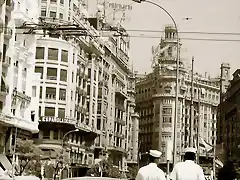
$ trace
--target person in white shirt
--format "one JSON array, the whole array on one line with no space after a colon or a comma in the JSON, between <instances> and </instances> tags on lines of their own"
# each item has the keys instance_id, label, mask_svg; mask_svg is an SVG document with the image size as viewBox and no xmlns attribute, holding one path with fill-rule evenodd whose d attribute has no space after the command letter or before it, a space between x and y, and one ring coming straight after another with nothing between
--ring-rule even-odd
<instances>
[{"instance_id":1,"label":"person in white shirt","mask_svg":"<svg viewBox=\"0 0 240 180\"><path fill-rule=\"evenodd\" d=\"M154 150L150 150L149 155L149 164L139 169L136 179L137 180L166 180L165 174L164 173L161 169L157 167L157 165L162 154L160 151Z\"/></svg>"},{"instance_id":2,"label":"person in white shirt","mask_svg":"<svg viewBox=\"0 0 240 180\"><path fill-rule=\"evenodd\" d=\"M196 149L191 147L185 149L184 162L180 162L176 164L171 174L170 175L170 179L173 180L205 180L203 170L199 165L195 163L196 155Z\"/></svg>"}]
</instances>

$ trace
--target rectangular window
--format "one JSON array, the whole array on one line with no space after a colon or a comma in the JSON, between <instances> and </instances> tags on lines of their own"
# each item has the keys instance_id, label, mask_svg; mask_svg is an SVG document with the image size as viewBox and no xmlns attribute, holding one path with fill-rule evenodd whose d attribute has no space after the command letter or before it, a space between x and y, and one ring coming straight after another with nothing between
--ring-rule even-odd
<instances>
[{"instance_id":1,"label":"rectangular window","mask_svg":"<svg viewBox=\"0 0 240 180\"><path fill-rule=\"evenodd\" d=\"M50 87L46 87L46 99L51 99L55 100L56 98L56 88Z\"/></svg>"},{"instance_id":2,"label":"rectangular window","mask_svg":"<svg viewBox=\"0 0 240 180\"><path fill-rule=\"evenodd\" d=\"M42 99L42 87L40 87L40 91L39 98Z\"/></svg>"},{"instance_id":3,"label":"rectangular window","mask_svg":"<svg viewBox=\"0 0 240 180\"><path fill-rule=\"evenodd\" d=\"M43 131L43 139L50 139L50 130L47 130L47 129Z\"/></svg>"},{"instance_id":4,"label":"rectangular window","mask_svg":"<svg viewBox=\"0 0 240 180\"><path fill-rule=\"evenodd\" d=\"M50 11L50 17L55 18L56 18L56 12Z\"/></svg>"},{"instance_id":5,"label":"rectangular window","mask_svg":"<svg viewBox=\"0 0 240 180\"><path fill-rule=\"evenodd\" d=\"M65 70L61 69L60 74L60 81L68 82L67 81L67 70Z\"/></svg>"},{"instance_id":6,"label":"rectangular window","mask_svg":"<svg viewBox=\"0 0 240 180\"><path fill-rule=\"evenodd\" d=\"M58 111L58 117L61 118L65 118L65 109L61 108L59 108Z\"/></svg>"},{"instance_id":7,"label":"rectangular window","mask_svg":"<svg viewBox=\"0 0 240 180\"><path fill-rule=\"evenodd\" d=\"M59 13L59 19L63 19L63 14L61 13Z\"/></svg>"},{"instance_id":8,"label":"rectangular window","mask_svg":"<svg viewBox=\"0 0 240 180\"><path fill-rule=\"evenodd\" d=\"M36 57L35 55L36 59L44 59L44 47L37 47L36 50Z\"/></svg>"},{"instance_id":9,"label":"rectangular window","mask_svg":"<svg viewBox=\"0 0 240 180\"><path fill-rule=\"evenodd\" d=\"M89 67L88 72L88 78L91 79L91 69Z\"/></svg>"},{"instance_id":10,"label":"rectangular window","mask_svg":"<svg viewBox=\"0 0 240 180\"><path fill-rule=\"evenodd\" d=\"M65 101L66 99L66 89L59 89L59 100Z\"/></svg>"},{"instance_id":11,"label":"rectangular window","mask_svg":"<svg viewBox=\"0 0 240 180\"><path fill-rule=\"evenodd\" d=\"M96 81L96 70L94 70L94 81Z\"/></svg>"},{"instance_id":12,"label":"rectangular window","mask_svg":"<svg viewBox=\"0 0 240 180\"><path fill-rule=\"evenodd\" d=\"M40 73L41 75L41 80L43 77L43 67L37 67L36 65L35 69L35 73Z\"/></svg>"},{"instance_id":13,"label":"rectangular window","mask_svg":"<svg viewBox=\"0 0 240 180\"><path fill-rule=\"evenodd\" d=\"M42 17L46 17L46 10L41 10L41 15Z\"/></svg>"},{"instance_id":14,"label":"rectangular window","mask_svg":"<svg viewBox=\"0 0 240 180\"><path fill-rule=\"evenodd\" d=\"M64 5L64 0L60 0L60 4L63 5Z\"/></svg>"},{"instance_id":15,"label":"rectangular window","mask_svg":"<svg viewBox=\"0 0 240 180\"><path fill-rule=\"evenodd\" d=\"M59 132L58 130L54 130L54 137L52 137L56 140L58 140Z\"/></svg>"},{"instance_id":16,"label":"rectangular window","mask_svg":"<svg viewBox=\"0 0 240 180\"><path fill-rule=\"evenodd\" d=\"M53 48L49 48L48 51L48 60L54 60L58 61L58 49Z\"/></svg>"},{"instance_id":17,"label":"rectangular window","mask_svg":"<svg viewBox=\"0 0 240 180\"><path fill-rule=\"evenodd\" d=\"M32 97L36 97L36 86L32 86Z\"/></svg>"},{"instance_id":18,"label":"rectangular window","mask_svg":"<svg viewBox=\"0 0 240 180\"><path fill-rule=\"evenodd\" d=\"M87 85L87 95L90 95L90 85Z\"/></svg>"},{"instance_id":19,"label":"rectangular window","mask_svg":"<svg viewBox=\"0 0 240 180\"><path fill-rule=\"evenodd\" d=\"M68 51L64 50L62 50L61 53L61 61L64 62L68 62Z\"/></svg>"},{"instance_id":20,"label":"rectangular window","mask_svg":"<svg viewBox=\"0 0 240 180\"><path fill-rule=\"evenodd\" d=\"M57 80L57 68L47 68L47 79L52 80Z\"/></svg>"},{"instance_id":21,"label":"rectangular window","mask_svg":"<svg viewBox=\"0 0 240 180\"><path fill-rule=\"evenodd\" d=\"M45 107L45 116L47 116L51 117L55 116L55 108L53 107Z\"/></svg>"}]
</instances>

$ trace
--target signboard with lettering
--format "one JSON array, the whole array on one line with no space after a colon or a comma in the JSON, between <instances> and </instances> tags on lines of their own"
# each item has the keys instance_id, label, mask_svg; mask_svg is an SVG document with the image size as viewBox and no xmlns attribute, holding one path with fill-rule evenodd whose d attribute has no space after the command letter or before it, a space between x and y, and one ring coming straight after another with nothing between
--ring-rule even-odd
<instances>
[{"instance_id":1,"label":"signboard with lettering","mask_svg":"<svg viewBox=\"0 0 240 180\"><path fill-rule=\"evenodd\" d=\"M124 24L124 23L129 21L130 20L131 12L132 11L134 2L133 1L125 0L99 0L99 6L98 4L99 11L101 8L102 13L104 13L105 18L108 24L114 25L118 23Z\"/></svg>"}]
</instances>

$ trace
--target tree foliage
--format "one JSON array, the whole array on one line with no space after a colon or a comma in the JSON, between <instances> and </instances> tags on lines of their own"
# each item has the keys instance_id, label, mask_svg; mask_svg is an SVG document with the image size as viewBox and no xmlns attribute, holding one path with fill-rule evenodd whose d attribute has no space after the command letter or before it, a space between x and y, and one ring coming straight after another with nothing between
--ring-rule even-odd
<instances>
[{"instance_id":1,"label":"tree foliage","mask_svg":"<svg viewBox=\"0 0 240 180\"><path fill-rule=\"evenodd\" d=\"M53 174L53 179L55 180L59 174L60 173L61 173L63 169L64 169L70 165L70 160L69 153L65 152L67 151L63 149L57 152L56 159L49 164L46 164L44 169L45 169L46 178L47 177L51 177Z\"/></svg>"},{"instance_id":2,"label":"tree foliage","mask_svg":"<svg viewBox=\"0 0 240 180\"><path fill-rule=\"evenodd\" d=\"M128 169L127 178L131 179L135 179L137 175L138 171L139 170L137 165L133 165L135 166L129 166Z\"/></svg>"},{"instance_id":3,"label":"tree foliage","mask_svg":"<svg viewBox=\"0 0 240 180\"><path fill-rule=\"evenodd\" d=\"M41 159L43 155L43 153L39 147L34 144L32 140L23 140L19 138L18 138L16 142L16 155L18 156L19 164L19 175L21 175L24 173L27 175L34 175L39 176L40 173L41 175Z\"/></svg>"},{"instance_id":4,"label":"tree foliage","mask_svg":"<svg viewBox=\"0 0 240 180\"><path fill-rule=\"evenodd\" d=\"M101 173L102 175L102 177L119 178L123 177L122 176L122 175L118 168L114 167L113 163L109 162L111 161L105 160L103 160L98 163L92 166L93 167L89 170L88 170L86 175L88 176L101 177Z\"/></svg>"}]
</instances>

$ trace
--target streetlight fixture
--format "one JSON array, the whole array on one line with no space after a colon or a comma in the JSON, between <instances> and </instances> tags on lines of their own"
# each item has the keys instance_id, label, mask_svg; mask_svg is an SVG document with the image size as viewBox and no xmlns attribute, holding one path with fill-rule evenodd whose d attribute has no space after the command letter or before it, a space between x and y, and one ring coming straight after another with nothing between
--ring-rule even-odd
<instances>
[{"instance_id":1,"label":"streetlight fixture","mask_svg":"<svg viewBox=\"0 0 240 180\"><path fill-rule=\"evenodd\" d=\"M78 132L80 130L78 129L74 129L76 130L72 130L64 134L63 138L62 139L62 148L64 148L64 140L67 135L74 132Z\"/></svg>"},{"instance_id":2,"label":"streetlight fixture","mask_svg":"<svg viewBox=\"0 0 240 180\"><path fill-rule=\"evenodd\" d=\"M179 103L178 105L179 86L179 60L180 62L179 53L179 49L180 51L179 44L179 37L177 25L174 19L170 13L164 8L158 4L147 0L131 0L138 3L145 2L153 5L156 6L164 11L171 19L172 20L176 30L177 46L177 51L176 68L176 83L175 100L175 106L174 123L174 129L173 146L173 164L175 165L177 162L176 158L177 154L176 150L177 150L176 144L177 134L177 126L178 108Z\"/></svg>"}]
</instances>

